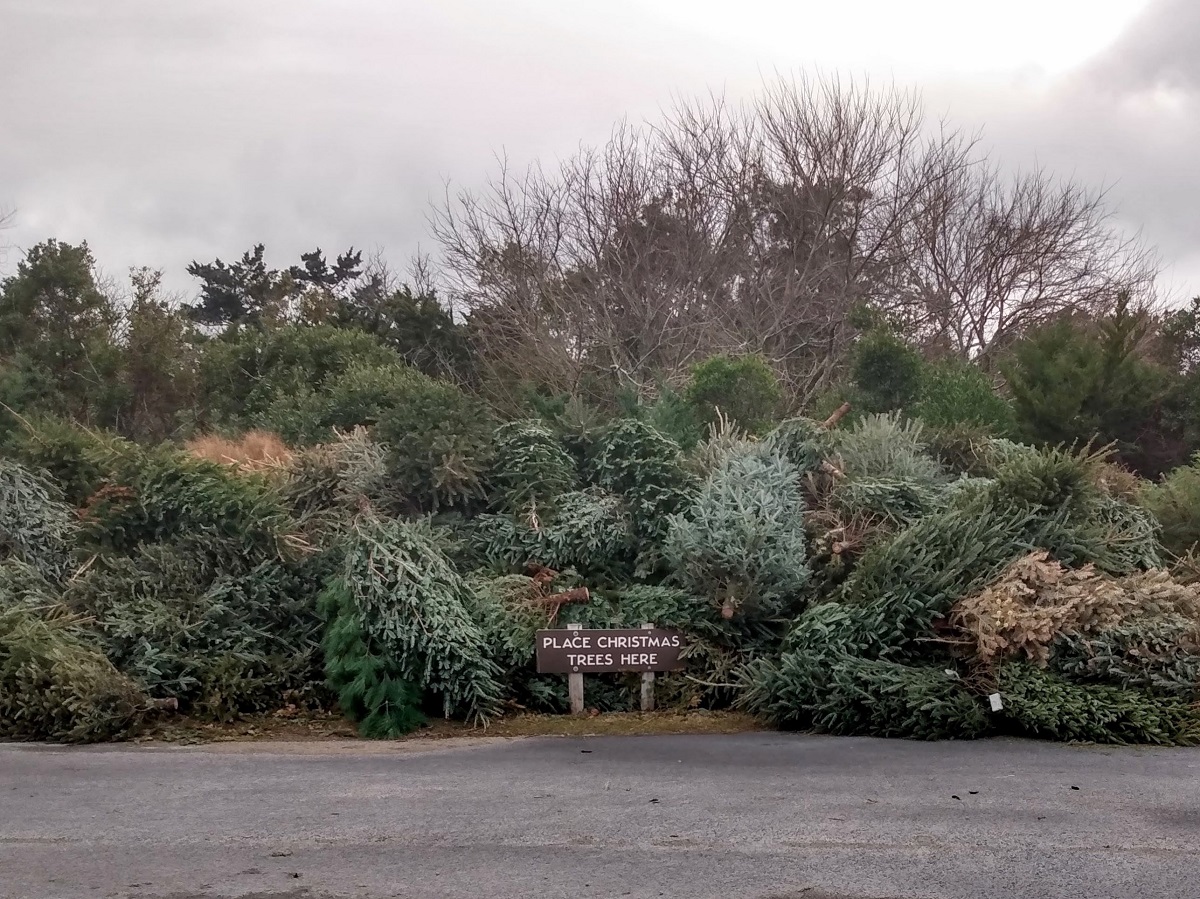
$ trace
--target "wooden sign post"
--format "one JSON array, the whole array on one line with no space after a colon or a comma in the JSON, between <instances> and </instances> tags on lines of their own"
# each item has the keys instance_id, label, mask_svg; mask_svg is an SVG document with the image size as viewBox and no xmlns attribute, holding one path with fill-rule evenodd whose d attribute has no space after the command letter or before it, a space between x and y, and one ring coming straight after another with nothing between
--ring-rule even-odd
<instances>
[{"instance_id":1,"label":"wooden sign post","mask_svg":"<svg viewBox=\"0 0 1200 899\"><path fill-rule=\"evenodd\" d=\"M655 671L647 671L642 673L641 692L641 700L640 705L643 712L653 711L655 707L654 685L655 685ZM654 626L650 623L643 623L642 628L646 630L652 630Z\"/></svg>"},{"instance_id":2,"label":"wooden sign post","mask_svg":"<svg viewBox=\"0 0 1200 899\"><path fill-rule=\"evenodd\" d=\"M536 633L537 669L539 673L564 673L568 675L568 687L571 713L578 714L584 710L583 677L584 673L642 672L641 693L641 707L644 712L654 710L655 672L678 670L683 667L680 654L684 646L684 636L678 631L656 628L648 622L638 629L585 629L579 624L569 624L563 629L541 630Z\"/></svg>"},{"instance_id":3,"label":"wooden sign post","mask_svg":"<svg viewBox=\"0 0 1200 899\"><path fill-rule=\"evenodd\" d=\"M568 689L571 714L582 714L584 710L584 685L582 672L576 670L568 673ZM568 629L576 631L582 630L582 624L567 624Z\"/></svg>"}]
</instances>

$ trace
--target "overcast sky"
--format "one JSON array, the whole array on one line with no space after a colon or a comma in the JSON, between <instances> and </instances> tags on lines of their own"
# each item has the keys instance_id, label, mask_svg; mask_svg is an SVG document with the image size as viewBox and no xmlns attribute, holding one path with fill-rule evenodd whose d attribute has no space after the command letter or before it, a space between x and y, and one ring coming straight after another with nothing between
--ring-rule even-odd
<instances>
[{"instance_id":1,"label":"overcast sky","mask_svg":"<svg viewBox=\"0 0 1200 899\"><path fill-rule=\"evenodd\" d=\"M652 119L676 97L717 90L732 98L748 96L775 73L819 69L919 87L931 112L983 132L1001 162L1014 167L1037 164L1110 189L1122 221L1159 248L1166 270L1160 284L1176 299L1200 293L1200 8L1199 0L821 0L0 0L0 207L14 211L13 225L0 239L18 250L48 237L89 242L109 275L139 264L165 268L170 285L191 291L186 262L237 255L259 240L279 267L311 248L381 247L401 265L419 246L431 251L425 212L447 179L464 188L480 184L501 150L517 161L567 155L582 142L602 142L617 118ZM8 251L0 267L11 272L18 252Z\"/></svg>"}]
</instances>

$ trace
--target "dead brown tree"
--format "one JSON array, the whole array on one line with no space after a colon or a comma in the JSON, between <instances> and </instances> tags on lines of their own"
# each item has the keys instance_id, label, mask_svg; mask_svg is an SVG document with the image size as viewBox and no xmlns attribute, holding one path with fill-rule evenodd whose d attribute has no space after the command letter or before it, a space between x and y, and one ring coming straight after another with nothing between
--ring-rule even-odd
<instances>
[{"instance_id":1,"label":"dead brown tree","mask_svg":"<svg viewBox=\"0 0 1200 899\"><path fill-rule=\"evenodd\" d=\"M903 272L898 276L895 310L913 333L956 354L988 365L994 356L1023 332L1068 314L1095 316L1109 311L1119 294L1130 294L1141 307L1151 304L1157 259L1134 238L1123 234L1113 225L1103 190L1091 190L1040 171L1008 176L983 163L968 167L921 198L920 211L908 221L900 243Z\"/></svg>"},{"instance_id":2,"label":"dead brown tree","mask_svg":"<svg viewBox=\"0 0 1200 899\"><path fill-rule=\"evenodd\" d=\"M477 348L499 386L531 381L573 393L647 387L657 378L682 376L691 363L714 352L761 352L801 399L835 380L855 336L854 310L868 306L903 324L915 336L970 357L983 356L1017 330L1065 308L1100 308L1116 286L1144 288L1153 270L1135 243L1116 235L1101 196L1036 175L1006 181L987 165L974 139L927 120L915 94L832 79L801 78L773 83L751 104L733 105L718 97L682 104L655 126L619 125L603 147L583 149L551 171L538 165L516 174L504 162L484 191L450 194L431 216L448 282L442 291L470 313Z\"/></svg>"}]
</instances>

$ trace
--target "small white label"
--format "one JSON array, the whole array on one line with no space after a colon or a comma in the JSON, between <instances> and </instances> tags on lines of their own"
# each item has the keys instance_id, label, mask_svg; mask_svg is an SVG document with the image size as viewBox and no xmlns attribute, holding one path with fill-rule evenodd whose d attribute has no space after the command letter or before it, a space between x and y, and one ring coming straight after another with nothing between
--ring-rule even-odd
<instances>
[{"instance_id":1,"label":"small white label","mask_svg":"<svg viewBox=\"0 0 1200 899\"><path fill-rule=\"evenodd\" d=\"M1003 705L1000 693L993 693L988 696L992 712L998 712L1003 709Z\"/></svg>"}]
</instances>

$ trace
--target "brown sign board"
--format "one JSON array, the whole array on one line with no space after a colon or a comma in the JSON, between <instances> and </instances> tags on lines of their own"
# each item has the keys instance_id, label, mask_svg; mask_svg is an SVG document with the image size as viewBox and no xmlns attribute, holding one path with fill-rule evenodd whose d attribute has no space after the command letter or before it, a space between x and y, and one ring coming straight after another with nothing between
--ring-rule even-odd
<instances>
[{"instance_id":1,"label":"brown sign board","mask_svg":"<svg viewBox=\"0 0 1200 899\"><path fill-rule=\"evenodd\" d=\"M536 658L538 673L580 674L618 672L651 672L679 670L684 666L679 657L685 644L683 635L678 631L655 628L633 629L560 629L540 630L536 632Z\"/></svg>"}]
</instances>

